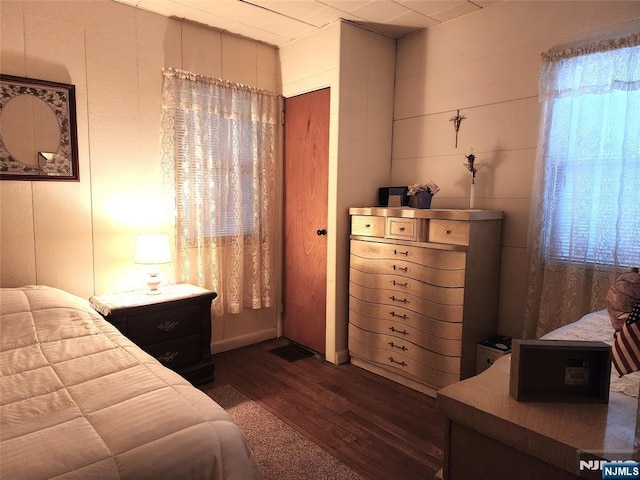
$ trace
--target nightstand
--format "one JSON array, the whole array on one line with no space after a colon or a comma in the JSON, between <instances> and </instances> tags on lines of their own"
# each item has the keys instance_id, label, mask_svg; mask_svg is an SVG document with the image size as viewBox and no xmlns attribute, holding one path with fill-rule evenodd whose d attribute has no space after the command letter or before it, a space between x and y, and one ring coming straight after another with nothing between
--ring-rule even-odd
<instances>
[{"instance_id":1,"label":"nightstand","mask_svg":"<svg viewBox=\"0 0 640 480\"><path fill-rule=\"evenodd\" d=\"M217 293L192 285L180 284L162 287L159 294L153 295L148 294L143 290L94 296L90 298L91 306L128 338L167 367L177 372L195 385L214 381L214 364L210 349L211 333L211 303L216 297Z\"/></svg>"}]
</instances>

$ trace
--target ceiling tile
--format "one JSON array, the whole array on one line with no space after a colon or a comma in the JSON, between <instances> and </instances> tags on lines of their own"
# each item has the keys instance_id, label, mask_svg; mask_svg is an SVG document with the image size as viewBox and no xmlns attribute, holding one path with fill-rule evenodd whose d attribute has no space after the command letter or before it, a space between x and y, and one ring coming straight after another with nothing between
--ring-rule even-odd
<instances>
[{"instance_id":1,"label":"ceiling tile","mask_svg":"<svg viewBox=\"0 0 640 480\"><path fill-rule=\"evenodd\" d=\"M386 21L403 14L407 13L409 9L397 3L390 1L381 1L379 0L370 2L349 12L362 18L367 21L372 22L384 23Z\"/></svg>"},{"instance_id":2,"label":"ceiling tile","mask_svg":"<svg viewBox=\"0 0 640 480\"><path fill-rule=\"evenodd\" d=\"M314 14L309 17L305 18L305 21L317 26L319 28L339 20L339 19L350 20L357 20L360 18L347 12L341 11L329 6L325 6L325 8Z\"/></svg>"},{"instance_id":3,"label":"ceiling tile","mask_svg":"<svg viewBox=\"0 0 640 480\"><path fill-rule=\"evenodd\" d=\"M248 3L250 3L262 6L264 8L280 13L289 17L303 20L313 15L326 8L326 5L314 0L308 0L304 1L296 0L242 0Z\"/></svg>"},{"instance_id":4,"label":"ceiling tile","mask_svg":"<svg viewBox=\"0 0 640 480\"><path fill-rule=\"evenodd\" d=\"M408 8L416 11L424 15L429 16L432 14L458 6L467 2L463 0L399 0L399 3Z\"/></svg>"},{"instance_id":5,"label":"ceiling tile","mask_svg":"<svg viewBox=\"0 0 640 480\"><path fill-rule=\"evenodd\" d=\"M408 12L397 17L395 17L384 23L407 27L423 28L434 25L438 23L437 21L433 19L415 11L408 11Z\"/></svg>"},{"instance_id":6,"label":"ceiling tile","mask_svg":"<svg viewBox=\"0 0 640 480\"><path fill-rule=\"evenodd\" d=\"M481 9L481 7L470 2L464 2L459 5L453 7L430 15L429 16L441 22L447 21L462 15Z\"/></svg>"},{"instance_id":7,"label":"ceiling tile","mask_svg":"<svg viewBox=\"0 0 640 480\"><path fill-rule=\"evenodd\" d=\"M472 12L498 2L498 0L228 0L113 0L122 3L170 17L182 18L274 45L281 46L338 20L344 19L391 37L400 38L411 32Z\"/></svg>"}]
</instances>

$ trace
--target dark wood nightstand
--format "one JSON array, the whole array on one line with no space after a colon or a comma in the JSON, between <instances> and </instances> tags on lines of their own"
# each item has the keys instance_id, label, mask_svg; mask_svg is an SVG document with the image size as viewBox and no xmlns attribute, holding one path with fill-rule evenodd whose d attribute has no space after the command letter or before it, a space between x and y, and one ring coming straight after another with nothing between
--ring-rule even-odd
<instances>
[{"instance_id":1,"label":"dark wood nightstand","mask_svg":"<svg viewBox=\"0 0 640 480\"><path fill-rule=\"evenodd\" d=\"M162 287L159 294L153 295L147 294L145 290L95 296L90 298L90 305L131 340L166 366L177 372L195 385L214 381L214 364L210 349L211 335L211 302L217 297L216 293L193 285L182 284Z\"/></svg>"}]
</instances>

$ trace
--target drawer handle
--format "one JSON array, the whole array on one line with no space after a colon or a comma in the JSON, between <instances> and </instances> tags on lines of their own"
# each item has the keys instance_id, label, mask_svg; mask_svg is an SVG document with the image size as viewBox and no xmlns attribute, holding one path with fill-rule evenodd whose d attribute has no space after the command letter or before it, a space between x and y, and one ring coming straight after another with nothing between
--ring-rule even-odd
<instances>
[{"instance_id":1,"label":"drawer handle","mask_svg":"<svg viewBox=\"0 0 640 480\"><path fill-rule=\"evenodd\" d=\"M388 344L393 348L395 348L399 349L403 351L407 351L408 349L406 346L402 345L402 346L394 344L394 342L389 342Z\"/></svg>"},{"instance_id":2,"label":"drawer handle","mask_svg":"<svg viewBox=\"0 0 640 480\"><path fill-rule=\"evenodd\" d=\"M409 271L408 267L402 267L394 265L393 266L393 270L400 270L406 272L408 272Z\"/></svg>"},{"instance_id":3,"label":"drawer handle","mask_svg":"<svg viewBox=\"0 0 640 480\"><path fill-rule=\"evenodd\" d=\"M409 303L408 299L401 299L394 296L390 296L389 298L393 301L395 301L407 304Z\"/></svg>"},{"instance_id":4,"label":"drawer handle","mask_svg":"<svg viewBox=\"0 0 640 480\"><path fill-rule=\"evenodd\" d=\"M405 330L401 331L394 328L394 326L389 327L389 328L393 333L397 332L403 335L409 335L409 333Z\"/></svg>"},{"instance_id":5,"label":"drawer handle","mask_svg":"<svg viewBox=\"0 0 640 480\"><path fill-rule=\"evenodd\" d=\"M390 315L395 318L396 317L400 318L404 320L408 320L410 318L405 314L401 315L397 314L393 311L389 313L391 314ZM390 327L391 331L398 331L393 328L395 327ZM405 331L399 333L407 334Z\"/></svg>"},{"instance_id":6,"label":"drawer handle","mask_svg":"<svg viewBox=\"0 0 640 480\"><path fill-rule=\"evenodd\" d=\"M395 254L393 255L398 255L398 254L402 255L409 256L409 251L403 251L405 252L399 251L394 249L393 253Z\"/></svg>"},{"instance_id":7,"label":"drawer handle","mask_svg":"<svg viewBox=\"0 0 640 480\"><path fill-rule=\"evenodd\" d=\"M179 325L179 322L173 321L166 321L162 323L157 325L156 327L161 330L165 332L167 332L171 331L175 329L175 327Z\"/></svg>"},{"instance_id":8,"label":"drawer handle","mask_svg":"<svg viewBox=\"0 0 640 480\"><path fill-rule=\"evenodd\" d=\"M405 227L399 227L399 231L402 232L406 231L405 230Z\"/></svg>"},{"instance_id":9,"label":"drawer handle","mask_svg":"<svg viewBox=\"0 0 640 480\"><path fill-rule=\"evenodd\" d=\"M173 361L178 355L179 352L167 352L162 355L156 358L160 361L164 363L169 363Z\"/></svg>"},{"instance_id":10,"label":"drawer handle","mask_svg":"<svg viewBox=\"0 0 640 480\"><path fill-rule=\"evenodd\" d=\"M391 282L393 286L409 287L408 286L408 282L403 283L397 282L394 280Z\"/></svg>"},{"instance_id":11,"label":"drawer handle","mask_svg":"<svg viewBox=\"0 0 640 480\"><path fill-rule=\"evenodd\" d=\"M389 357L389 362L397 364L403 367L406 367L407 365L404 361L400 362L396 361L393 357Z\"/></svg>"},{"instance_id":12,"label":"drawer handle","mask_svg":"<svg viewBox=\"0 0 640 480\"><path fill-rule=\"evenodd\" d=\"M444 229L444 234L446 235L450 235L452 232L452 230L448 229Z\"/></svg>"},{"instance_id":13,"label":"drawer handle","mask_svg":"<svg viewBox=\"0 0 640 480\"><path fill-rule=\"evenodd\" d=\"M370 228L371 226L371 224L365 224L364 227L366 228Z\"/></svg>"}]
</instances>

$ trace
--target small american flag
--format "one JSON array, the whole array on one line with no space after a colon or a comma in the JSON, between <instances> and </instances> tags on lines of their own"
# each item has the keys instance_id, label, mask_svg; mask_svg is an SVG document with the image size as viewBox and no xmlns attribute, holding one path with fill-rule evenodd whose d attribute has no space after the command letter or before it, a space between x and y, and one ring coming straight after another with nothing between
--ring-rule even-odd
<instances>
[{"instance_id":1,"label":"small american flag","mask_svg":"<svg viewBox=\"0 0 640 480\"><path fill-rule=\"evenodd\" d=\"M634 306L628 318L620 331L616 332L613 346L611 351L613 363L620 376L636 371L640 369L640 300Z\"/></svg>"}]
</instances>

